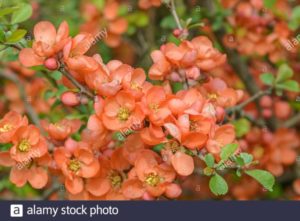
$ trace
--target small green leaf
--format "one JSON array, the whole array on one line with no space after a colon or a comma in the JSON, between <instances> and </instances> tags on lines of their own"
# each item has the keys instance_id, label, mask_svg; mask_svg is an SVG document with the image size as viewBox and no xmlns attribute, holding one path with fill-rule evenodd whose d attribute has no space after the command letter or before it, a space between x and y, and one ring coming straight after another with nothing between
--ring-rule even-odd
<instances>
[{"instance_id":1,"label":"small green leaf","mask_svg":"<svg viewBox=\"0 0 300 221\"><path fill-rule=\"evenodd\" d=\"M246 119L244 118L242 118L234 122L233 123L233 124L235 127L236 136L239 138L244 136L244 135L248 133L251 127L251 126L250 122Z\"/></svg>"},{"instance_id":2,"label":"small green leaf","mask_svg":"<svg viewBox=\"0 0 300 221\"><path fill-rule=\"evenodd\" d=\"M102 10L104 8L105 4L105 0L92 0L93 5L94 5L98 8L96 9Z\"/></svg>"},{"instance_id":3,"label":"small green leaf","mask_svg":"<svg viewBox=\"0 0 300 221\"><path fill-rule=\"evenodd\" d=\"M183 90L184 86L183 88L183 83L179 82L175 82L171 84L172 88L172 90L175 94L176 93L181 90Z\"/></svg>"},{"instance_id":4,"label":"small green leaf","mask_svg":"<svg viewBox=\"0 0 300 221\"><path fill-rule=\"evenodd\" d=\"M176 24L176 23L173 17L171 16L167 16L163 18L160 23L160 27L166 29L173 29L177 27Z\"/></svg>"},{"instance_id":5,"label":"small green leaf","mask_svg":"<svg viewBox=\"0 0 300 221\"><path fill-rule=\"evenodd\" d=\"M241 170L239 169L236 170L236 175L239 177L243 176L242 175Z\"/></svg>"},{"instance_id":6,"label":"small green leaf","mask_svg":"<svg viewBox=\"0 0 300 221\"><path fill-rule=\"evenodd\" d=\"M12 14L11 23L13 24L20 23L24 21L25 21L31 17L32 13L32 8L30 4L26 4L24 3L19 5L17 10Z\"/></svg>"},{"instance_id":7,"label":"small green leaf","mask_svg":"<svg viewBox=\"0 0 300 221\"><path fill-rule=\"evenodd\" d=\"M264 6L269 9L272 9L276 2L276 0L264 0L263 3L264 1Z\"/></svg>"},{"instance_id":8,"label":"small green leaf","mask_svg":"<svg viewBox=\"0 0 300 221\"><path fill-rule=\"evenodd\" d=\"M4 42L5 40L5 34L3 30L0 30L0 42Z\"/></svg>"},{"instance_id":9,"label":"small green leaf","mask_svg":"<svg viewBox=\"0 0 300 221\"><path fill-rule=\"evenodd\" d=\"M27 31L23 29L19 29L15 31L6 39L7 44L8 43L15 43L19 41L26 35Z\"/></svg>"},{"instance_id":10,"label":"small green leaf","mask_svg":"<svg viewBox=\"0 0 300 221\"><path fill-rule=\"evenodd\" d=\"M0 151L7 151L14 145L10 143L1 144L0 142Z\"/></svg>"},{"instance_id":11,"label":"small green leaf","mask_svg":"<svg viewBox=\"0 0 300 221\"><path fill-rule=\"evenodd\" d=\"M154 151L158 153L160 153L161 150L164 149L165 145L166 144L163 143L156 145L151 149Z\"/></svg>"},{"instance_id":12,"label":"small green leaf","mask_svg":"<svg viewBox=\"0 0 300 221\"><path fill-rule=\"evenodd\" d=\"M205 155L205 158L204 159L207 166L212 168L214 166L215 162L215 160L212 154L208 153L210 154Z\"/></svg>"},{"instance_id":13,"label":"small green leaf","mask_svg":"<svg viewBox=\"0 0 300 221\"><path fill-rule=\"evenodd\" d=\"M216 175L212 176L209 182L209 187L212 192L213 193L218 196L219 195L225 195L228 191L228 187L227 182L224 180L225 179L218 174L214 174Z\"/></svg>"},{"instance_id":14,"label":"small green leaf","mask_svg":"<svg viewBox=\"0 0 300 221\"><path fill-rule=\"evenodd\" d=\"M52 90L47 90L44 94L44 98L45 100L49 100L51 98L55 96L55 92L51 91Z\"/></svg>"},{"instance_id":15,"label":"small green leaf","mask_svg":"<svg viewBox=\"0 0 300 221\"><path fill-rule=\"evenodd\" d=\"M125 141L126 137L120 132L115 132L112 136L113 139L117 141Z\"/></svg>"},{"instance_id":16,"label":"small green leaf","mask_svg":"<svg viewBox=\"0 0 300 221\"><path fill-rule=\"evenodd\" d=\"M290 21L289 22L289 26L292 30L296 30L299 26L300 22L300 6L297 6L293 8Z\"/></svg>"},{"instance_id":17,"label":"small green leaf","mask_svg":"<svg viewBox=\"0 0 300 221\"><path fill-rule=\"evenodd\" d=\"M276 78L276 83L284 82L285 81L289 79L293 76L293 70L286 64L282 64L279 68L277 77Z\"/></svg>"},{"instance_id":18,"label":"small green leaf","mask_svg":"<svg viewBox=\"0 0 300 221\"><path fill-rule=\"evenodd\" d=\"M243 160L245 164L248 164L252 162L253 158L254 157L250 154L246 153L240 153L239 155Z\"/></svg>"},{"instance_id":19,"label":"small green leaf","mask_svg":"<svg viewBox=\"0 0 300 221\"><path fill-rule=\"evenodd\" d=\"M272 86L275 80L274 76L272 75L274 74L269 73L265 73L261 75L260 74L260 78L263 83L267 85Z\"/></svg>"},{"instance_id":20,"label":"small green leaf","mask_svg":"<svg viewBox=\"0 0 300 221\"><path fill-rule=\"evenodd\" d=\"M228 160L229 157L232 156L237 149L238 148L238 144L229 144L225 146L221 149L221 151L220 156L223 161Z\"/></svg>"},{"instance_id":21,"label":"small green leaf","mask_svg":"<svg viewBox=\"0 0 300 221\"><path fill-rule=\"evenodd\" d=\"M300 90L298 82L297 82L293 80L288 80L284 82L276 85L276 88L285 90L295 92L299 92Z\"/></svg>"},{"instance_id":22,"label":"small green leaf","mask_svg":"<svg viewBox=\"0 0 300 221\"><path fill-rule=\"evenodd\" d=\"M17 11L15 10L19 7L8 7L10 8L5 8L0 10L0 17L5 16L5 15L13 13L15 11Z\"/></svg>"},{"instance_id":23,"label":"small green leaf","mask_svg":"<svg viewBox=\"0 0 300 221\"><path fill-rule=\"evenodd\" d=\"M62 73L58 71L55 71L49 74L52 79L53 77L53 79L58 81L59 80L62 78Z\"/></svg>"},{"instance_id":24,"label":"small green leaf","mask_svg":"<svg viewBox=\"0 0 300 221\"><path fill-rule=\"evenodd\" d=\"M255 169L257 170L249 170L245 171L246 174L250 176L256 180L266 189L270 191L274 190L273 189L274 183L275 185L275 180L274 176L270 173L266 171L262 170L261 170Z\"/></svg>"}]
</instances>

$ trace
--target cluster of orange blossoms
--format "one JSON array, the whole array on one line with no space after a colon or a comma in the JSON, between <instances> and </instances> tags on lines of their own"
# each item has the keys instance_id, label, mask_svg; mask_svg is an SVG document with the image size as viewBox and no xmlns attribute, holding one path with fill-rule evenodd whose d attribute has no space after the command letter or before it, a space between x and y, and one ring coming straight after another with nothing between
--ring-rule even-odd
<instances>
[{"instance_id":1,"label":"cluster of orange blossoms","mask_svg":"<svg viewBox=\"0 0 300 221\"><path fill-rule=\"evenodd\" d=\"M121 35L126 32L128 27L128 23L126 19L118 15L121 5L120 1L114 0L105 1L105 4L101 10L96 6L92 3L88 2L83 2L81 11L86 22L80 27L81 31L91 33L95 37L100 38L97 40L103 40L108 46L112 47L116 47L120 45L121 41Z\"/></svg>"},{"instance_id":2,"label":"cluster of orange blossoms","mask_svg":"<svg viewBox=\"0 0 300 221\"><path fill-rule=\"evenodd\" d=\"M12 143L13 147L8 151L1 153L0 164L6 166L12 166L10 180L20 187L28 181L34 188L42 188L48 184L48 172L52 172L60 177L72 199L153 199L163 195L169 198L178 198L182 191L177 181L192 174L195 166L193 157L188 152L212 153L218 161L221 148L228 144L237 143L233 126L229 124L221 125L224 118L226 108L236 105L243 97L243 91L231 89L219 78L212 78L202 85L173 93L168 79L172 74L197 80L202 73L215 67L225 61L225 57L212 47L210 40L204 37L199 37L189 41L183 41L179 47L169 44L162 46L161 50L153 52L152 57L154 61L149 74L151 78L164 80L161 85L154 85L146 81L146 75L142 68L134 68L119 61L114 60L104 65L100 55L88 56L84 54L90 49L93 36L86 33L79 34L73 38L69 37L68 25L64 21L57 30L51 23L44 21L38 23L34 28L34 40L32 48L22 49L19 56L21 64L28 67L44 64L49 70L58 69L63 63L65 69L77 80L95 93L94 106L95 113L90 116L86 127L81 133L81 141L76 141L69 137L83 125L80 120L63 120L55 124L43 123L44 128L48 135L47 142L34 125L28 125L27 119L14 112L8 113L0 122L0 143ZM159 155L151 148L164 143L163 149ZM75 87L64 78L63 83L70 88ZM124 138L122 141L114 139L116 133ZM56 148L50 148L50 141Z\"/></svg>"},{"instance_id":3,"label":"cluster of orange blossoms","mask_svg":"<svg viewBox=\"0 0 300 221\"><path fill-rule=\"evenodd\" d=\"M281 0L276 1L276 6L272 6L275 8L280 8L280 12L275 13L269 10L264 7L264 1L260 0L243 1L233 0L222 0L223 7L234 10L234 14L228 17L229 24L233 27L233 34L224 37L224 43L229 47L237 49L241 54L253 56L257 55L262 56L268 56L269 60L274 63L287 56L289 47L287 47L287 43L292 36L292 32L289 28L286 22L277 20L276 17L284 16L291 13L291 9L289 6L287 1ZM295 48L291 48L292 51L295 51Z\"/></svg>"}]
</instances>

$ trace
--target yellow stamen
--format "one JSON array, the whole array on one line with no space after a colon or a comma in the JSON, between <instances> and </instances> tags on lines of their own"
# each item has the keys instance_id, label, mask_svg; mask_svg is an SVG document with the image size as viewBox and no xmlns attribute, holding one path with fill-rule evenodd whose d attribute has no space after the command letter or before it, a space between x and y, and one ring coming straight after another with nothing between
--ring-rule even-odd
<instances>
[{"instance_id":1,"label":"yellow stamen","mask_svg":"<svg viewBox=\"0 0 300 221\"><path fill-rule=\"evenodd\" d=\"M115 171L111 171L111 173L109 175L109 179L111 183L112 187L117 188L121 186L122 182L122 177L119 173Z\"/></svg>"},{"instance_id":2,"label":"yellow stamen","mask_svg":"<svg viewBox=\"0 0 300 221\"><path fill-rule=\"evenodd\" d=\"M13 126L9 124L5 124L4 126L0 128L0 132L3 133L3 132L7 132L13 129Z\"/></svg>"},{"instance_id":3,"label":"yellow stamen","mask_svg":"<svg viewBox=\"0 0 300 221\"><path fill-rule=\"evenodd\" d=\"M76 172L75 173L79 171L81 167L80 162L76 159L72 159L70 162L68 167L70 171L71 170L72 172Z\"/></svg>"},{"instance_id":4,"label":"yellow stamen","mask_svg":"<svg viewBox=\"0 0 300 221\"><path fill-rule=\"evenodd\" d=\"M159 110L159 106L160 105L156 104L153 103L149 105L149 108L155 112L157 112Z\"/></svg>"},{"instance_id":5,"label":"yellow stamen","mask_svg":"<svg viewBox=\"0 0 300 221\"><path fill-rule=\"evenodd\" d=\"M118 112L117 116L120 121L127 121L130 115L130 113L129 109L125 107L121 107Z\"/></svg>"},{"instance_id":6,"label":"yellow stamen","mask_svg":"<svg viewBox=\"0 0 300 221\"><path fill-rule=\"evenodd\" d=\"M153 187L156 187L160 182L160 178L157 174L151 173L146 177L145 182L145 183Z\"/></svg>"},{"instance_id":7,"label":"yellow stamen","mask_svg":"<svg viewBox=\"0 0 300 221\"><path fill-rule=\"evenodd\" d=\"M169 146L170 144L170 149L174 155L180 148L180 145L177 141L173 140L171 142L170 140Z\"/></svg>"},{"instance_id":8,"label":"yellow stamen","mask_svg":"<svg viewBox=\"0 0 300 221\"><path fill-rule=\"evenodd\" d=\"M208 98L212 100L216 100L218 97L218 95L213 93L214 94L208 94Z\"/></svg>"},{"instance_id":9,"label":"yellow stamen","mask_svg":"<svg viewBox=\"0 0 300 221\"><path fill-rule=\"evenodd\" d=\"M27 152L31 149L31 145L27 139L23 139L23 141L22 139L18 146L18 150L21 152Z\"/></svg>"},{"instance_id":10,"label":"yellow stamen","mask_svg":"<svg viewBox=\"0 0 300 221\"><path fill-rule=\"evenodd\" d=\"M135 82L131 82L131 87L130 85L131 89L132 89L136 90L141 89L141 88L139 84Z\"/></svg>"},{"instance_id":11,"label":"yellow stamen","mask_svg":"<svg viewBox=\"0 0 300 221\"><path fill-rule=\"evenodd\" d=\"M196 121L190 120L190 129L189 127L190 131L197 131L198 126Z\"/></svg>"}]
</instances>

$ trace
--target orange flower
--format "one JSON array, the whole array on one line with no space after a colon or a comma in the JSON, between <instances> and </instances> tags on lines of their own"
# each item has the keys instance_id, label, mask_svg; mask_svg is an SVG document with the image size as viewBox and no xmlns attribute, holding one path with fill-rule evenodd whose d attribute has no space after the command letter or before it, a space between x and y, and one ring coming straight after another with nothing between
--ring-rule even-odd
<instances>
[{"instance_id":1,"label":"orange flower","mask_svg":"<svg viewBox=\"0 0 300 221\"><path fill-rule=\"evenodd\" d=\"M159 7L161 4L161 0L139 0L139 7L143 9L149 9L151 7Z\"/></svg>"},{"instance_id":2,"label":"orange flower","mask_svg":"<svg viewBox=\"0 0 300 221\"><path fill-rule=\"evenodd\" d=\"M11 61L13 62L9 62L8 66L14 71L21 74L26 77L32 77L35 73L35 71L24 67L19 61Z\"/></svg>"},{"instance_id":3,"label":"orange flower","mask_svg":"<svg viewBox=\"0 0 300 221\"><path fill-rule=\"evenodd\" d=\"M0 120L0 143L7 143L11 142L14 135L16 131L19 127L26 126L28 125L28 121L27 117L23 117L19 114L13 111L12 111L8 113Z\"/></svg>"},{"instance_id":4,"label":"orange flower","mask_svg":"<svg viewBox=\"0 0 300 221\"><path fill-rule=\"evenodd\" d=\"M46 186L48 182L48 174L46 169L36 163L33 166L25 165L19 169L18 165L14 166L11 170L10 175L10 181L16 185L17 187L21 187L25 185L28 181L30 183L32 187L36 189L40 189ZM29 162L32 163L34 162Z\"/></svg>"},{"instance_id":5,"label":"orange flower","mask_svg":"<svg viewBox=\"0 0 300 221\"><path fill-rule=\"evenodd\" d=\"M13 146L10 150L10 154L12 159L16 160L17 162L21 162L31 160L29 159L40 157L46 154L48 149L47 144L45 138L41 136L39 131L35 126L31 125L27 126L23 126L18 129L15 133L12 140L13 144Z\"/></svg>"},{"instance_id":6,"label":"orange flower","mask_svg":"<svg viewBox=\"0 0 300 221\"><path fill-rule=\"evenodd\" d=\"M90 149L83 147L78 146L72 152L68 150L63 147L58 148L54 150L54 158L57 164L62 171L62 172L65 177L65 185L67 190L72 194L78 194L84 190L84 178L91 178L95 176L98 172L100 168L99 160L95 157Z\"/></svg>"},{"instance_id":7,"label":"orange flower","mask_svg":"<svg viewBox=\"0 0 300 221\"><path fill-rule=\"evenodd\" d=\"M82 33L77 35L64 46L63 53L63 57L65 64L66 62L67 67L72 73L73 74L79 78L84 78L80 76L80 73L85 72L91 72L96 70L99 66L99 65L96 60L92 57L91 57L84 55L90 48L94 39L92 35L88 33Z\"/></svg>"},{"instance_id":8,"label":"orange flower","mask_svg":"<svg viewBox=\"0 0 300 221\"><path fill-rule=\"evenodd\" d=\"M69 136L79 130L81 124L80 120L70 120L64 119L61 121L53 124L49 124L46 128L47 131L50 137L55 140L60 141L67 139Z\"/></svg>"},{"instance_id":9,"label":"orange flower","mask_svg":"<svg viewBox=\"0 0 300 221\"><path fill-rule=\"evenodd\" d=\"M92 33L95 38L101 38L108 46L112 47L116 47L120 45L121 41L121 34L125 33L128 27L128 23L126 19L118 15L118 11L121 5L118 1L112 0L108 0L110 1L106 1L101 10L91 3L84 3L82 9L83 16L87 20L85 24L82 25L80 29L85 32Z\"/></svg>"},{"instance_id":10,"label":"orange flower","mask_svg":"<svg viewBox=\"0 0 300 221\"><path fill-rule=\"evenodd\" d=\"M123 187L123 194L130 198L138 198L142 197L144 191L148 193L155 198L164 194L168 186L175 180L176 174L172 167L167 164L159 162L159 157L153 152L149 150L145 150L140 152L139 156L136 160L134 170L135 168L136 178L132 177L130 178L134 181L127 181L132 183L134 188L132 190L126 189L132 187L127 184Z\"/></svg>"},{"instance_id":11,"label":"orange flower","mask_svg":"<svg viewBox=\"0 0 300 221\"><path fill-rule=\"evenodd\" d=\"M69 38L69 29L68 24L64 21L59 27L57 32L55 28L50 22L46 21L41 21L35 25L34 30L34 36L35 40L33 44L32 48L28 48L22 49L19 55L19 59L22 64L26 67L30 67L40 65L42 65L44 61L48 58L55 56L58 52L62 50Z\"/></svg>"},{"instance_id":12,"label":"orange flower","mask_svg":"<svg viewBox=\"0 0 300 221\"><path fill-rule=\"evenodd\" d=\"M125 178L123 171L123 169L127 168L128 164L125 160L125 164L118 162L120 159L123 161L118 155L120 155L119 150L115 150L117 151L116 153L111 159L101 158L101 169L97 177L87 180L86 188L89 193L96 197L104 197L105 200L113 199L118 195L117 199L122 198L124 198L124 196L122 197L121 187Z\"/></svg>"},{"instance_id":13,"label":"orange flower","mask_svg":"<svg viewBox=\"0 0 300 221\"><path fill-rule=\"evenodd\" d=\"M133 125L140 124L143 122L145 116L144 115L139 104L135 102L135 100L133 96L127 92L121 91L113 97L109 98L105 100L104 110L102 116L103 123L105 127L111 130L120 130L126 128L131 128Z\"/></svg>"},{"instance_id":14,"label":"orange flower","mask_svg":"<svg viewBox=\"0 0 300 221\"><path fill-rule=\"evenodd\" d=\"M219 154L221 150L221 148L228 144L230 144L234 142L235 140L235 130L233 125L228 124L218 127L217 125L215 131L211 133L211 135L208 141L207 140L207 145L206 147L209 152L213 154Z\"/></svg>"},{"instance_id":15,"label":"orange flower","mask_svg":"<svg viewBox=\"0 0 300 221\"><path fill-rule=\"evenodd\" d=\"M140 99L143 95L143 86L146 80L146 75L143 69L139 68L133 70L132 74L126 74L124 77L123 84L123 88L131 94L137 99Z\"/></svg>"},{"instance_id":16,"label":"orange flower","mask_svg":"<svg viewBox=\"0 0 300 221\"><path fill-rule=\"evenodd\" d=\"M154 63L149 71L149 77L154 80L163 80L169 75L172 80L174 80L174 75L177 81L182 81L188 79L197 80L201 74L201 70L209 71L223 64L226 60L226 56L217 51L213 46L211 41L207 37L202 36L195 38L191 41L182 41L180 45L178 46L173 43L168 43L162 46L161 46L160 50L157 50L151 53L151 56Z\"/></svg>"},{"instance_id":17,"label":"orange flower","mask_svg":"<svg viewBox=\"0 0 300 221\"><path fill-rule=\"evenodd\" d=\"M167 95L163 87L158 86L154 86L148 90L143 98L143 104L144 112L146 113L149 118L150 122L154 124L155 125L159 126L163 125L166 118L170 116L172 114L171 113L167 106Z\"/></svg>"},{"instance_id":18,"label":"orange flower","mask_svg":"<svg viewBox=\"0 0 300 221\"><path fill-rule=\"evenodd\" d=\"M97 91L99 95L106 96L110 97L115 95L116 93L122 89L122 84L126 84L124 81L126 76L127 81L131 78L133 70L133 68L128 65L124 64L123 64L119 61L114 60L109 62L107 65L104 65L100 57L97 56L98 63L101 65L96 71L91 73L85 74L85 80L87 84L88 85L93 89Z\"/></svg>"}]
</instances>

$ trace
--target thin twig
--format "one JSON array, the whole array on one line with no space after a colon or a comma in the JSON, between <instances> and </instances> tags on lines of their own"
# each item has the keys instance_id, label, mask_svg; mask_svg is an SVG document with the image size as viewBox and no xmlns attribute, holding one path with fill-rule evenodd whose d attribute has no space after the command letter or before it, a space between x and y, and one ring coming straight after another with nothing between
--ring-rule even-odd
<instances>
[{"instance_id":1,"label":"thin twig","mask_svg":"<svg viewBox=\"0 0 300 221\"><path fill-rule=\"evenodd\" d=\"M45 133L45 132L42 127L38 116L36 112L28 100L28 96L26 92L25 88L23 84L19 78L15 73L8 71L2 71L4 72L0 72L0 76L5 78L15 83L17 86L19 90L22 101L23 100L25 108L25 110L31 120L39 129L44 135Z\"/></svg>"},{"instance_id":2,"label":"thin twig","mask_svg":"<svg viewBox=\"0 0 300 221\"><path fill-rule=\"evenodd\" d=\"M288 120L283 124L283 127L290 128L298 124L299 122L300 124L300 113L297 113L297 114Z\"/></svg>"},{"instance_id":3,"label":"thin twig","mask_svg":"<svg viewBox=\"0 0 300 221\"><path fill-rule=\"evenodd\" d=\"M183 28L180 22L180 20L176 10L176 8L174 0L171 0L170 3L170 9L173 16L177 25L178 29L183 30Z\"/></svg>"},{"instance_id":4,"label":"thin twig","mask_svg":"<svg viewBox=\"0 0 300 221\"><path fill-rule=\"evenodd\" d=\"M245 107L252 102L253 102L262 97L263 96L271 94L272 89L271 88L264 91L260 91L255 94L251 97L245 101L238 105L228 109L227 112L230 113L238 111L240 111Z\"/></svg>"},{"instance_id":5,"label":"thin twig","mask_svg":"<svg viewBox=\"0 0 300 221\"><path fill-rule=\"evenodd\" d=\"M94 99L94 96L92 92L84 86L77 81L70 73L63 68L61 68L59 69L62 74L69 80L71 81L71 83L79 89L81 93L85 94L88 98L93 99Z\"/></svg>"}]
</instances>

